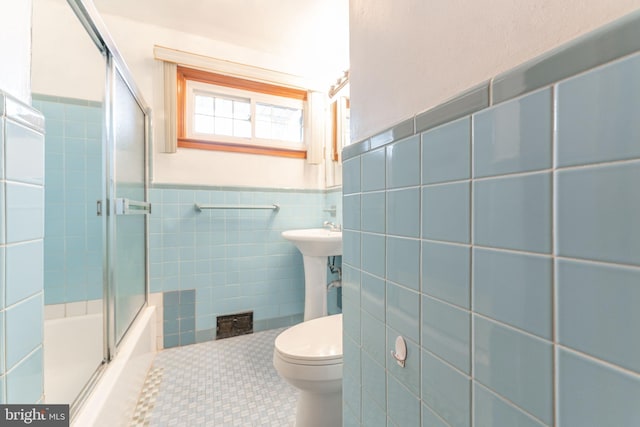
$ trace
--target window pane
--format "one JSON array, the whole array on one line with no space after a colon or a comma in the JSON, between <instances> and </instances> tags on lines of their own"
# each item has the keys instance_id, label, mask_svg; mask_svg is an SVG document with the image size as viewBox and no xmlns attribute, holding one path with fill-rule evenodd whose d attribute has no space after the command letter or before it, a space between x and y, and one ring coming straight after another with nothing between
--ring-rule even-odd
<instances>
[{"instance_id":1,"label":"window pane","mask_svg":"<svg viewBox=\"0 0 640 427\"><path fill-rule=\"evenodd\" d=\"M224 118L216 117L215 120L215 135L222 135L233 136L233 128L232 119L228 118Z\"/></svg>"},{"instance_id":2,"label":"window pane","mask_svg":"<svg viewBox=\"0 0 640 427\"><path fill-rule=\"evenodd\" d=\"M234 120L233 123L234 128L233 132L234 136L245 138L251 138L251 125L250 121L246 120Z\"/></svg>"},{"instance_id":3,"label":"window pane","mask_svg":"<svg viewBox=\"0 0 640 427\"><path fill-rule=\"evenodd\" d=\"M199 133L214 134L214 121L213 117L199 114L196 113L194 123L194 132Z\"/></svg>"},{"instance_id":4,"label":"window pane","mask_svg":"<svg viewBox=\"0 0 640 427\"><path fill-rule=\"evenodd\" d=\"M213 104L213 98L208 96L196 95L195 98L195 114L213 115L214 111Z\"/></svg>"},{"instance_id":5,"label":"window pane","mask_svg":"<svg viewBox=\"0 0 640 427\"><path fill-rule=\"evenodd\" d=\"M215 113L216 117L220 117L231 118L233 117L232 108L233 110L233 100L221 98L216 96L215 101Z\"/></svg>"},{"instance_id":6,"label":"window pane","mask_svg":"<svg viewBox=\"0 0 640 427\"><path fill-rule=\"evenodd\" d=\"M250 102L238 101L233 101L233 117L236 119L246 120L250 120Z\"/></svg>"},{"instance_id":7,"label":"window pane","mask_svg":"<svg viewBox=\"0 0 640 427\"><path fill-rule=\"evenodd\" d=\"M290 108L258 103L256 106L256 137L266 139L287 141L294 142L302 142L302 109Z\"/></svg>"}]
</instances>

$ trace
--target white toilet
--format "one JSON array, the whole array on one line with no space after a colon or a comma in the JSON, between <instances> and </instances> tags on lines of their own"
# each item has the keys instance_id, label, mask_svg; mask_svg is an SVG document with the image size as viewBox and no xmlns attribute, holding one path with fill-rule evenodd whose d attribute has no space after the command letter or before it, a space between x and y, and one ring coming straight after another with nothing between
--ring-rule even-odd
<instances>
[{"instance_id":1,"label":"white toilet","mask_svg":"<svg viewBox=\"0 0 640 427\"><path fill-rule=\"evenodd\" d=\"M343 362L342 339L342 313L318 318L298 324L280 333L275 341L273 364L280 376L300 391L297 407L296 427L342 427L342 382Z\"/></svg>"}]
</instances>

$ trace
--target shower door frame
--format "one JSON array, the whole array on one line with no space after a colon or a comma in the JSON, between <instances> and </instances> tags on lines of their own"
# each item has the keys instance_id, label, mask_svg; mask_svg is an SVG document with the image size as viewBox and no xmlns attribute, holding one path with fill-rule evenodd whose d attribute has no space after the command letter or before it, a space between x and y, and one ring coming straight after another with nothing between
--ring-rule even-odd
<instances>
[{"instance_id":1,"label":"shower door frame","mask_svg":"<svg viewBox=\"0 0 640 427\"><path fill-rule=\"evenodd\" d=\"M148 201L149 193L151 130L151 110L141 93L106 27L92 1L88 0L67 0L67 2L98 49L105 58L106 70L102 141L102 192L100 202L102 210L102 232L103 310L103 362L88 381L71 405L71 419L76 414L91 392L104 372L108 364L117 354L120 342L124 340L130 327L135 322L139 315L148 305L149 283L149 216L144 214L144 252L144 300L120 341L116 341L115 314L115 284L114 277L116 244L115 237L116 222L115 195L115 155L116 149L114 116L115 80L119 74L144 115L144 202Z\"/></svg>"}]
</instances>

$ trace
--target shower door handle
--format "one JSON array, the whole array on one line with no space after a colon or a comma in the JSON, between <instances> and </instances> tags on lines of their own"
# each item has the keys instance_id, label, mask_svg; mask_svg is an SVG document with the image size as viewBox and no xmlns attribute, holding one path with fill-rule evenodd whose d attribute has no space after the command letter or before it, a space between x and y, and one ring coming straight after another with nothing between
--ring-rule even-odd
<instances>
[{"instance_id":1,"label":"shower door handle","mask_svg":"<svg viewBox=\"0 0 640 427\"><path fill-rule=\"evenodd\" d=\"M137 201L124 198L115 198L115 211L116 215L148 214L151 214L151 202Z\"/></svg>"}]
</instances>

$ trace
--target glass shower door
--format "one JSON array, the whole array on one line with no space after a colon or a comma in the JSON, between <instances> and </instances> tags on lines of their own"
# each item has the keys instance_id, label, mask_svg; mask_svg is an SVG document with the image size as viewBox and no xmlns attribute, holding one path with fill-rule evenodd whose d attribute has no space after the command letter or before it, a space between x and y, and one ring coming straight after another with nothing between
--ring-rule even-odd
<instances>
[{"instance_id":1,"label":"glass shower door","mask_svg":"<svg viewBox=\"0 0 640 427\"><path fill-rule=\"evenodd\" d=\"M113 68L114 72L113 101L113 131L114 143L111 154L112 164L111 188L112 206L116 214L111 216L112 232L110 266L111 270L114 313L115 345L119 343L136 316L146 301L146 214L150 213L150 206L147 202L146 193L146 118L145 113L117 69Z\"/></svg>"}]
</instances>

